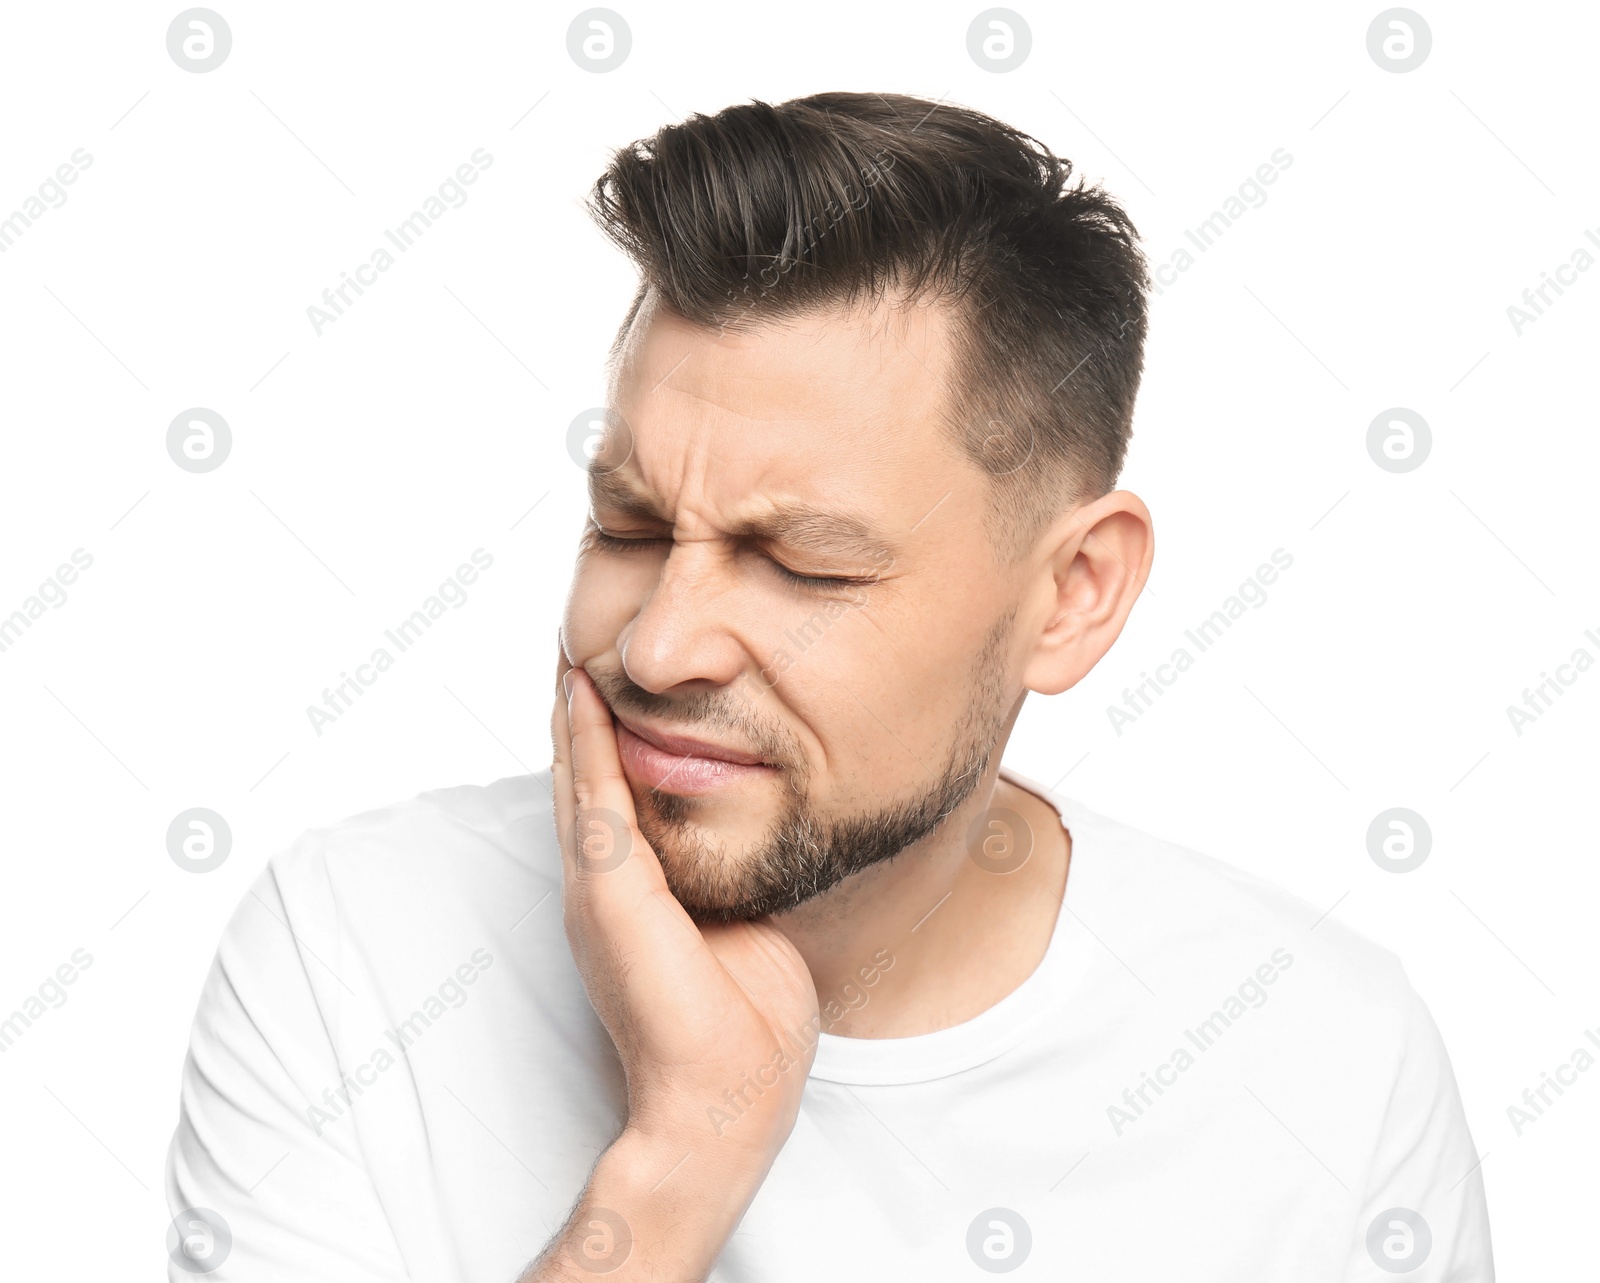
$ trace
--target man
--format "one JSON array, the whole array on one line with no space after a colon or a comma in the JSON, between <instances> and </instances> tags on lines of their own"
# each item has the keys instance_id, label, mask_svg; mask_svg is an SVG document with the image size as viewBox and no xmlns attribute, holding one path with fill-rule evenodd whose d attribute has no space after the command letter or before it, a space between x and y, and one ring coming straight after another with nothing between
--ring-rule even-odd
<instances>
[{"instance_id":1,"label":"man","mask_svg":"<svg viewBox=\"0 0 1600 1283\"><path fill-rule=\"evenodd\" d=\"M1026 693L1068 690L1108 651L1127 619L1154 558L1151 517L1137 496L1113 488L1126 450L1145 334L1145 264L1124 211L1035 141L983 115L908 97L838 93L693 117L615 155L591 210L640 268L640 290L614 344L606 432L588 472L592 503L557 648L549 771L433 793L308 834L273 860L226 930L199 1007L169 1168L174 1276L294 1280L817 1279L967 1279L1015 1270L1034 1278L1341 1281L1493 1278L1479 1165L1438 1030L1393 955L1268 884L1093 812L1000 764Z\"/></svg>"}]
</instances>

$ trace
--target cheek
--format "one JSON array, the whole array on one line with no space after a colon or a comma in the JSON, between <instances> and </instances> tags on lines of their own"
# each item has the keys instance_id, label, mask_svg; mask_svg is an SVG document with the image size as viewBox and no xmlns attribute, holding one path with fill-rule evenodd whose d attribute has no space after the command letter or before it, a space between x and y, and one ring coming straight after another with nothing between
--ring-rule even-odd
<instances>
[{"instance_id":1,"label":"cheek","mask_svg":"<svg viewBox=\"0 0 1600 1283\"><path fill-rule=\"evenodd\" d=\"M973 634L968 621L957 621L947 605L921 618L888 624L874 641L865 665L848 680L872 713L866 713L855 699L848 702L860 718L866 757L888 758L897 769L908 768L921 776L951 744L958 728L975 715L985 724L993 715L994 692L978 687L973 670L984 639ZM984 606L976 600L973 605L974 615Z\"/></svg>"},{"instance_id":2,"label":"cheek","mask_svg":"<svg viewBox=\"0 0 1600 1283\"><path fill-rule=\"evenodd\" d=\"M562 620L562 634L570 660L580 665L613 649L622 630L639 609L634 597L639 590L627 573L596 560L580 561L574 572Z\"/></svg>"},{"instance_id":3,"label":"cheek","mask_svg":"<svg viewBox=\"0 0 1600 1283\"><path fill-rule=\"evenodd\" d=\"M887 647L880 636L863 646L859 637L835 646L831 653L813 664L811 655L804 656L785 674L778 689L790 706L798 708L823 742L839 786L852 794L875 790L890 781L926 774L923 764L935 761L953 718L946 705L948 673L928 667L914 647Z\"/></svg>"}]
</instances>

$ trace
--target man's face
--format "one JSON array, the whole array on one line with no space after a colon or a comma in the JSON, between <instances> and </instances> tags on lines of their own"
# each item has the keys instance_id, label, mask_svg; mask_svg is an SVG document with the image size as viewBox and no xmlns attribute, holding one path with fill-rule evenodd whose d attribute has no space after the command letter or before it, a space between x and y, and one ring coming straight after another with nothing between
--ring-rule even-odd
<instances>
[{"instance_id":1,"label":"man's face","mask_svg":"<svg viewBox=\"0 0 1600 1283\"><path fill-rule=\"evenodd\" d=\"M672 892L698 920L749 918L788 910L923 838L976 788L1020 704L1011 634L1016 586L994 562L983 524L987 479L938 429L952 321L940 307L823 312L748 334L725 334L688 323L649 300L633 321L610 397L622 420L590 468L591 509L562 629L567 657L587 670L612 713L641 831L659 857ZM743 766L660 752L678 735L747 755Z\"/></svg>"}]
</instances>

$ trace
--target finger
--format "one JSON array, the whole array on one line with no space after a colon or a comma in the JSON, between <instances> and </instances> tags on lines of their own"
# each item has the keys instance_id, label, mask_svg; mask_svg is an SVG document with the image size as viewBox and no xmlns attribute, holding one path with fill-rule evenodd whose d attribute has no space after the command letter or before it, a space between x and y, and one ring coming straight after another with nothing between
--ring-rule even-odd
<instances>
[{"instance_id":1,"label":"finger","mask_svg":"<svg viewBox=\"0 0 1600 1283\"><path fill-rule=\"evenodd\" d=\"M609 712L583 669L558 663L558 673L571 668L572 693L558 696L551 725L558 745L555 778L556 805L563 846L563 913L568 939L581 970L617 968L635 1004L654 1011L670 1011L674 998L716 982L721 969L695 925L669 890L658 859L638 828L636 809L621 764ZM608 1010L603 1000L596 1007L614 1040L630 1038L627 1020ZM636 968L625 961L637 957L652 959L654 964Z\"/></svg>"},{"instance_id":2,"label":"finger","mask_svg":"<svg viewBox=\"0 0 1600 1283\"><path fill-rule=\"evenodd\" d=\"M665 884L658 864L638 828L636 810L630 788L623 772L614 729L608 710L585 671L573 668L568 708L570 764L576 813L575 856L580 875L618 883L617 893L631 889L636 896ZM615 873L625 875L614 880L604 876Z\"/></svg>"},{"instance_id":3,"label":"finger","mask_svg":"<svg viewBox=\"0 0 1600 1283\"><path fill-rule=\"evenodd\" d=\"M575 872L575 843L574 839L575 803L572 778L568 702L562 679L572 666L566 656L564 647L558 639L558 655L551 724L552 750L552 787L554 798L555 823L562 859L564 878Z\"/></svg>"}]
</instances>

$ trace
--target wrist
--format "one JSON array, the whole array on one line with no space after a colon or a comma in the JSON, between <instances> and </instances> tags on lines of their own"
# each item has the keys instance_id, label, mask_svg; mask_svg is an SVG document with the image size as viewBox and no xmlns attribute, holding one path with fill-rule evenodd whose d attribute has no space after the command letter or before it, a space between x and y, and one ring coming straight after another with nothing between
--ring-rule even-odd
<instances>
[{"instance_id":1,"label":"wrist","mask_svg":"<svg viewBox=\"0 0 1600 1283\"><path fill-rule=\"evenodd\" d=\"M704 1280L742 1218L771 1165L709 1134L683 1130L641 1130L629 1125L602 1154L547 1264L561 1272L536 1277L576 1278L606 1273L619 1283L634 1279Z\"/></svg>"},{"instance_id":2,"label":"wrist","mask_svg":"<svg viewBox=\"0 0 1600 1283\"><path fill-rule=\"evenodd\" d=\"M754 1147L718 1137L710 1128L677 1125L649 1126L630 1121L602 1156L601 1164L622 1189L651 1196L653 1204L669 1209L681 1202L695 1202L710 1194L722 1201L738 1198L740 1213L765 1178L779 1145Z\"/></svg>"},{"instance_id":3,"label":"wrist","mask_svg":"<svg viewBox=\"0 0 1600 1283\"><path fill-rule=\"evenodd\" d=\"M793 1129L800 1100L774 1089L760 1090L757 1085L744 1084L739 1091L725 1090L720 1095L634 1094L623 1134L634 1152L643 1155L655 1150L670 1154L669 1165L689 1153L709 1166L756 1173L757 1181L765 1175Z\"/></svg>"}]
</instances>

